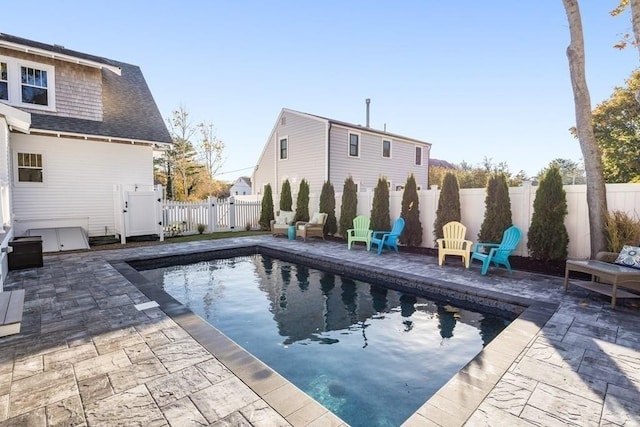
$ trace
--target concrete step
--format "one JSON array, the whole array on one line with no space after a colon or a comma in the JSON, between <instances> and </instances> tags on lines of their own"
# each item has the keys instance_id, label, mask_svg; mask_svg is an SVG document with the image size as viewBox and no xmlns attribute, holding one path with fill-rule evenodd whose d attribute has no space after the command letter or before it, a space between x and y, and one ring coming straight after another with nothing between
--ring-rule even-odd
<instances>
[{"instance_id":1,"label":"concrete step","mask_svg":"<svg viewBox=\"0 0 640 427\"><path fill-rule=\"evenodd\" d=\"M22 289L18 290L0 292L0 337L19 333L20 331L23 311L25 291Z\"/></svg>"}]
</instances>

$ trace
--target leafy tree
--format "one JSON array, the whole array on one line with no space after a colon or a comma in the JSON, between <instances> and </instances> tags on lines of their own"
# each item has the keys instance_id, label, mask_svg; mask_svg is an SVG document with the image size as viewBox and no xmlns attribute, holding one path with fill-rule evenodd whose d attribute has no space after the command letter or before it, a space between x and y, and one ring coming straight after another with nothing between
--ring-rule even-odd
<instances>
[{"instance_id":1,"label":"leafy tree","mask_svg":"<svg viewBox=\"0 0 640 427\"><path fill-rule=\"evenodd\" d=\"M506 229L512 225L512 217L509 193L506 176L502 172L491 176L487 185L487 190L485 202L485 208L484 219L478 237L481 242L490 242L497 243L501 242L503 233Z\"/></svg>"},{"instance_id":2,"label":"leafy tree","mask_svg":"<svg viewBox=\"0 0 640 427\"><path fill-rule=\"evenodd\" d=\"M443 238L443 226L449 222L461 220L461 211L458 182L456 176L452 173L445 174L441 192L440 192L433 233L435 239Z\"/></svg>"},{"instance_id":3,"label":"leafy tree","mask_svg":"<svg viewBox=\"0 0 640 427\"><path fill-rule=\"evenodd\" d=\"M480 165L474 166L464 161L456 166L456 169L452 169L440 167L429 167L429 183L433 185L443 186L444 178L447 173L454 173L458 181L459 188L485 188L491 174L500 173L504 173L507 177L510 186L519 186L524 181L529 179L524 171L520 171L514 175L509 172L509 168L505 162L501 162L496 164L489 158L485 157Z\"/></svg>"},{"instance_id":4,"label":"leafy tree","mask_svg":"<svg viewBox=\"0 0 640 427\"><path fill-rule=\"evenodd\" d=\"M303 178L300 183L299 190L297 197L296 208L295 214L294 221L309 221L310 218L309 213L309 186L308 182Z\"/></svg>"},{"instance_id":5,"label":"leafy tree","mask_svg":"<svg viewBox=\"0 0 640 427\"><path fill-rule=\"evenodd\" d=\"M569 25L570 35L570 42L567 52L570 74L574 96L574 100L576 115L576 131L583 156L585 166L587 185L587 196L590 236L591 257L595 258L597 252L605 250L607 246L605 226L607 210L606 191L601 153L595 138L590 96L586 81L585 70L585 52L581 17L577 0L562 0L565 9ZM635 13L633 5L631 12ZM634 24L634 33L636 29Z\"/></svg>"},{"instance_id":6,"label":"leafy tree","mask_svg":"<svg viewBox=\"0 0 640 427\"><path fill-rule=\"evenodd\" d=\"M388 182L385 177L380 177L375 189L370 214L370 226L372 230L390 230L391 228L390 212L389 207L389 195Z\"/></svg>"},{"instance_id":7,"label":"leafy tree","mask_svg":"<svg viewBox=\"0 0 640 427\"><path fill-rule=\"evenodd\" d=\"M554 164L558 166L563 185L585 184L586 180L584 174L584 169L581 164L572 160L568 159L556 158L551 162L547 168L541 170L538 174L538 178L541 179L548 169Z\"/></svg>"},{"instance_id":8,"label":"leafy tree","mask_svg":"<svg viewBox=\"0 0 640 427\"><path fill-rule=\"evenodd\" d=\"M562 178L558 164L552 163L541 178L534 200L534 210L528 236L528 241L527 245L531 258L546 261L561 260L566 259L569 240L568 233L564 223L565 218L568 212L567 207L566 194L563 188Z\"/></svg>"},{"instance_id":9,"label":"leafy tree","mask_svg":"<svg viewBox=\"0 0 640 427\"><path fill-rule=\"evenodd\" d=\"M332 235L337 232L337 220L335 214L335 210L336 204L334 187L330 181L325 181L322 188L319 203L319 211L327 214L324 230L325 233Z\"/></svg>"},{"instance_id":10,"label":"leafy tree","mask_svg":"<svg viewBox=\"0 0 640 427\"><path fill-rule=\"evenodd\" d=\"M347 230L353 227L353 220L357 215L357 197L356 186L351 175L344 182L339 223L339 234L345 238L347 234Z\"/></svg>"},{"instance_id":11,"label":"leafy tree","mask_svg":"<svg viewBox=\"0 0 640 427\"><path fill-rule=\"evenodd\" d=\"M423 231L420 219L419 200L417 190L417 186L414 175L410 174L407 179L403 192L401 211L401 216L405 221L405 227L400 238L400 243L410 246L420 246L422 242Z\"/></svg>"},{"instance_id":12,"label":"leafy tree","mask_svg":"<svg viewBox=\"0 0 640 427\"><path fill-rule=\"evenodd\" d=\"M261 213L259 223L261 230L265 231L270 230L271 220L275 219L274 212L272 192L271 184L266 184L264 187L264 193L262 198L261 207Z\"/></svg>"},{"instance_id":13,"label":"leafy tree","mask_svg":"<svg viewBox=\"0 0 640 427\"><path fill-rule=\"evenodd\" d=\"M280 211L292 211L292 199L290 182L287 178L282 185L281 195L279 205Z\"/></svg>"},{"instance_id":14,"label":"leafy tree","mask_svg":"<svg viewBox=\"0 0 640 427\"><path fill-rule=\"evenodd\" d=\"M635 70L626 82L626 87L616 87L611 97L598 105L593 111L593 121L595 138L602 152L602 158L604 178L607 183L615 183L640 182L640 132L640 104L636 99L636 94L640 89L640 70Z\"/></svg>"},{"instance_id":15,"label":"leafy tree","mask_svg":"<svg viewBox=\"0 0 640 427\"><path fill-rule=\"evenodd\" d=\"M203 161L208 176L213 180L215 176L224 163L223 157L222 157L225 146L224 142L218 139L215 133L213 124L211 123L202 122L197 125L201 135L201 139L198 145L198 151Z\"/></svg>"}]
</instances>

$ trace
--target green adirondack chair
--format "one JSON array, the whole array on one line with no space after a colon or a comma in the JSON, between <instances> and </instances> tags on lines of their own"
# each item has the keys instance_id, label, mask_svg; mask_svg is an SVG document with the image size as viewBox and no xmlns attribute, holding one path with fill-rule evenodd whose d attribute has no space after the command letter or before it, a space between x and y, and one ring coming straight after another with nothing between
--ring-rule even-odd
<instances>
[{"instance_id":1,"label":"green adirondack chair","mask_svg":"<svg viewBox=\"0 0 640 427\"><path fill-rule=\"evenodd\" d=\"M348 246L349 251L353 242L364 242L366 245L367 251L370 249L372 232L369 228L370 224L370 218L365 216L356 216L353 220L353 228L347 230Z\"/></svg>"},{"instance_id":2,"label":"green adirondack chair","mask_svg":"<svg viewBox=\"0 0 640 427\"><path fill-rule=\"evenodd\" d=\"M511 273L511 267L508 259L510 255L516 248L521 238L522 232L515 226L511 226L505 230L500 244L490 243L476 243L471 254L471 262L476 259L482 262L481 274L486 275L488 271L490 264L494 264L495 266L502 265Z\"/></svg>"},{"instance_id":3,"label":"green adirondack chair","mask_svg":"<svg viewBox=\"0 0 640 427\"><path fill-rule=\"evenodd\" d=\"M397 244L405 225L405 222L403 218L399 217L399 218L395 220L393 227L391 231L374 231L371 239L371 243L378 245L377 255L381 254L384 247L393 248L397 253L399 252Z\"/></svg>"}]
</instances>

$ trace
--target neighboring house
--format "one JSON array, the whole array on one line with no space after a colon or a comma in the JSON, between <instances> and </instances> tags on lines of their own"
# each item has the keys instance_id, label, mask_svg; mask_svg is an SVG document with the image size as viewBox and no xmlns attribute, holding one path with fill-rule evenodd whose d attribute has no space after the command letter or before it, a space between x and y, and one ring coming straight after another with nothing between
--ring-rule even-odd
<instances>
[{"instance_id":1,"label":"neighboring house","mask_svg":"<svg viewBox=\"0 0 640 427\"><path fill-rule=\"evenodd\" d=\"M70 50L58 45L50 45L0 33L0 211L0 220L13 236L25 235L34 229L82 228L88 236L114 235L117 214L114 199L114 188L118 186L137 189L153 187L153 149L171 143L170 135L139 67L133 65Z\"/></svg>"},{"instance_id":2,"label":"neighboring house","mask_svg":"<svg viewBox=\"0 0 640 427\"><path fill-rule=\"evenodd\" d=\"M248 195L252 194L251 179L248 177L240 177L233 183L229 190L230 196L241 195Z\"/></svg>"},{"instance_id":3,"label":"neighboring house","mask_svg":"<svg viewBox=\"0 0 640 427\"><path fill-rule=\"evenodd\" d=\"M283 181L289 179L293 193L297 192L300 181L305 178L309 184L311 193L320 193L325 181L330 181L337 192L341 192L346 179L351 175L359 191L374 190L380 176L386 176L391 190L402 189L409 174L413 174L419 188L427 189L430 143L370 128L284 108L278 117L256 166L252 179L254 193L261 194L266 183L271 185L274 194L280 194Z\"/></svg>"}]
</instances>

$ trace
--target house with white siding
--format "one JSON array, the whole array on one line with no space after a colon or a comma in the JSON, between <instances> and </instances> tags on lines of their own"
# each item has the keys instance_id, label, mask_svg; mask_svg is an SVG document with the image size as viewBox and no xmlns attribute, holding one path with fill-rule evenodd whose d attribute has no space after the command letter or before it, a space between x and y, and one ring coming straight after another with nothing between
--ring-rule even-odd
<instances>
[{"instance_id":1,"label":"house with white siding","mask_svg":"<svg viewBox=\"0 0 640 427\"><path fill-rule=\"evenodd\" d=\"M51 45L0 33L0 217L6 233L3 244L6 248L7 237L28 235L30 230L80 228L88 236L114 235L117 213L114 204L114 188L118 186L130 188L153 188L153 149L172 143L170 135L139 67L134 65L71 50L58 45Z\"/></svg>"},{"instance_id":2,"label":"house with white siding","mask_svg":"<svg viewBox=\"0 0 640 427\"><path fill-rule=\"evenodd\" d=\"M232 196L239 195L252 195L251 179L248 177L239 177L231 186L228 193Z\"/></svg>"},{"instance_id":3,"label":"house with white siding","mask_svg":"<svg viewBox=\"0 0 640 427\"><path fill-rule=\"evenodd\" d=\"M374 190L380 176L386 177L391 190L398 190L403 188L409 175L413 174L419 189L427 189L430 143L380 130L289 109L283 108L280 113L256 165L252 179L254 194L261 194L266 184L271 184L274 195L280 194L282 183L288 178L293 192L297 192L299 183L304 178L309 184L310 192L319 194L325 181L330 181L337 192L341 192L345 180L351 175L359 191Z\"/></svg>"}]
</instances>

